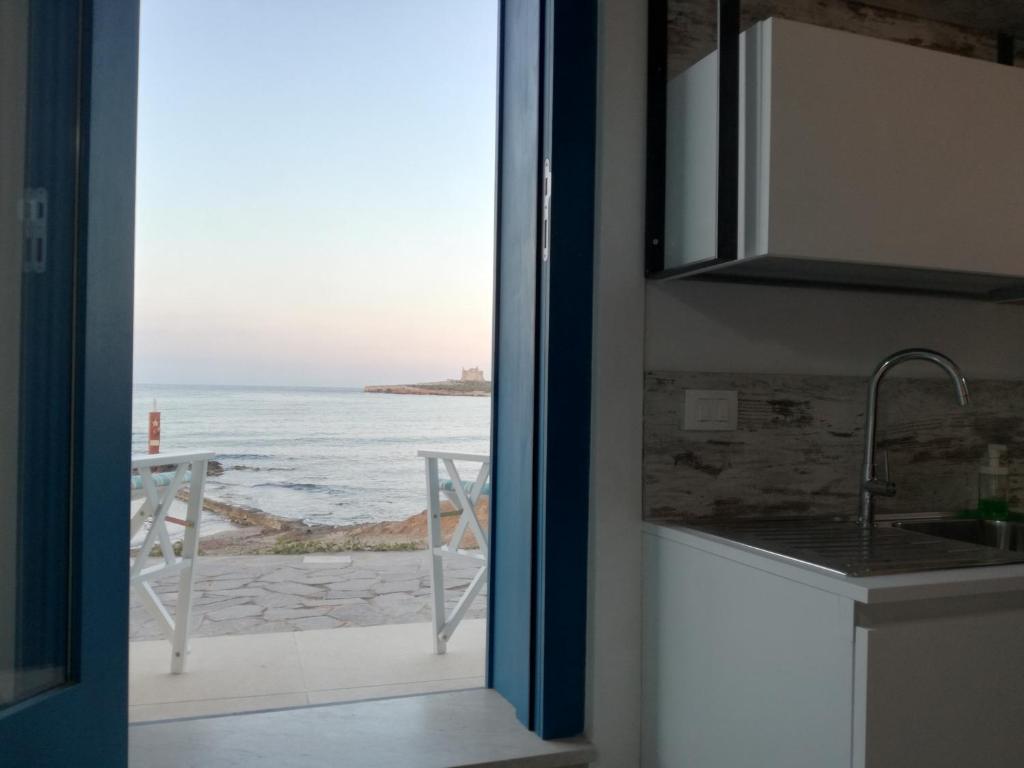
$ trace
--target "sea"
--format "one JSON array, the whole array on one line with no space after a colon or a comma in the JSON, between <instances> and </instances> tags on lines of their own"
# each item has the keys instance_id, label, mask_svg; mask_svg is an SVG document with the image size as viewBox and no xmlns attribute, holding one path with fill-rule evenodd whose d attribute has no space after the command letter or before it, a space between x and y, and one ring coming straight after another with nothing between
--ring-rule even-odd
<instances>
[{"instance_id":1,"label":"sea","mask_svg":"<svg viewBox=\"0 0 1024 768\"><path fill-rule=\"evenodd\" d=\"M155 404L161 415L161 452L212 450L225 472L207 478L206 497L227 503L254 507L278 516L323 524L346 524L402 520L423 510L426 505L424 463L416 451L430 449L486 454L489 448L491 398L367 393L360 389L220 386L168 386L136 384L133 393L132 447L135 454L146 453L148 414Z\"/></svg>"}]
</instances>

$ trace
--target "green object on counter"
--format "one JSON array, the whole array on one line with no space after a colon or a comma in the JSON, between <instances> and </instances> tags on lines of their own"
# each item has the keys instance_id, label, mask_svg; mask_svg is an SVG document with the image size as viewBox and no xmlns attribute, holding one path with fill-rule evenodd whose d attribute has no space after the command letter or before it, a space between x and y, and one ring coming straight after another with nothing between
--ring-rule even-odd
<instances>
[{"instance_id":1,"label":"green object on counter","mask_svg":"<svg viewBox=\"0 0 1024 768\"><path fill-rule=\"evenodd\" d=\"M1006 520L1009 515L1009 466L1007 446L1003 444L988 444L986 456L978 470L978 494L977 511L980 518L986 520Z\"/></svg>"},{"instance_id":2,"label":"green object on counter","mask_svg":"<svg viewBox=\"0 0 1024 768\"><path fill-rule=\"evenodd\" d=\"M994 504L987 508L983 508L980 501L978 509L965 509L956 513L955 517L961 519L996 520L1003 520L1013 522L1024 522L1024 514L1010 511L1007 504L1000 498L997 505Z\"/></svg>"},{"instance_id":3,"label":"green object on counter","mask_svg":"<svg viewBox=\"0 0 1024 768\"><path fill-rule=\"evenodd\" d=\"M1006 520L1009 514L1009 506L1008 502L1005 498L995 497L993 498L980 498L978 502L978 514L982 519L993 520Z\"/></svg>"}]
</instances>

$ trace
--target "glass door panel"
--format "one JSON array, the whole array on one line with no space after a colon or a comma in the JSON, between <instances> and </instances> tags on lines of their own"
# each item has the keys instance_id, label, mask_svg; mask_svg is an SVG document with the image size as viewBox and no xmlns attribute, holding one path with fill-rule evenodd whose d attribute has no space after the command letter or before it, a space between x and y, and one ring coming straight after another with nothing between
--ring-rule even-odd
<instances>
[{"instance_id":1,"label":"glass door panel","mask_svg":"<svg viewBox=\"0 0 1024 768\"><path fill-rule=\"evenodd\" d=\"M64 0L0 0L0 325L0 674L0 709L68 682L71 670L69 659L71 543L73 409L78 158L78 77L80 33L80 2Z\"/></svg>"}]
</instances>

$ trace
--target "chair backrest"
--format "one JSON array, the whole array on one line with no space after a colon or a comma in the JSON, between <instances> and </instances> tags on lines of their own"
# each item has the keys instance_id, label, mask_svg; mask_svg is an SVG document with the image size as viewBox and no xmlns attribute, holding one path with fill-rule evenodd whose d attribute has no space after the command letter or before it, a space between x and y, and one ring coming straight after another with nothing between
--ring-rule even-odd
<instances>
[{"instance_id":1,"label":"chair backrest","mask_svg":"<svg viewBox=\"0 0 1024 768\"><path fill-rule=\"evenodd\" d=\"M134 472L131 476L131 499L143 498L145 494L143 486L143 480L141 474ZM152 473L154 484L158 487L166 487L171 483L175 475L174 472ZM191 471L186 471L182 482L189 482L191 479Z\"/></svg>"},{"instance_id":2,"label":"chair backrest","mask_svg":"<svg viewBox=\"0 0 1024 768\"><path fill-rule=\"evenodd\" d=\"M455 488L455 484L453 480L449 478L439 480L439 490L450 492L454 492ZM483 496L490 496L490 490L491 488L489 480L483 484L480 495ZM472 491L474 484L472 481L462 481L462 486L467 495Z\"/></svg>"}]
</instances>

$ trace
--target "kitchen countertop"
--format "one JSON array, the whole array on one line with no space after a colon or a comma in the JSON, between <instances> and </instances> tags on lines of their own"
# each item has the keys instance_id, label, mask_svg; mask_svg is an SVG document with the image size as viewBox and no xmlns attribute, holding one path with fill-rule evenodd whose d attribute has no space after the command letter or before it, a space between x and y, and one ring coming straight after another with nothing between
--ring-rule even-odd
<instances>
[{"instance_id":1,"label":"kitchen countertop","mask_svg":"<svg viewBox=\"0 0 1024 768\"><path fill-rule=\"evenodd\" d=\"M974 567L855 577L846 576L748 546L718 535L680 523L651 521L643 523L645 535L657 536L785 578L866 604L874 604L914 600L1018 592L1024 593L1024 564Z\"/></svg>"}]
</instances>

